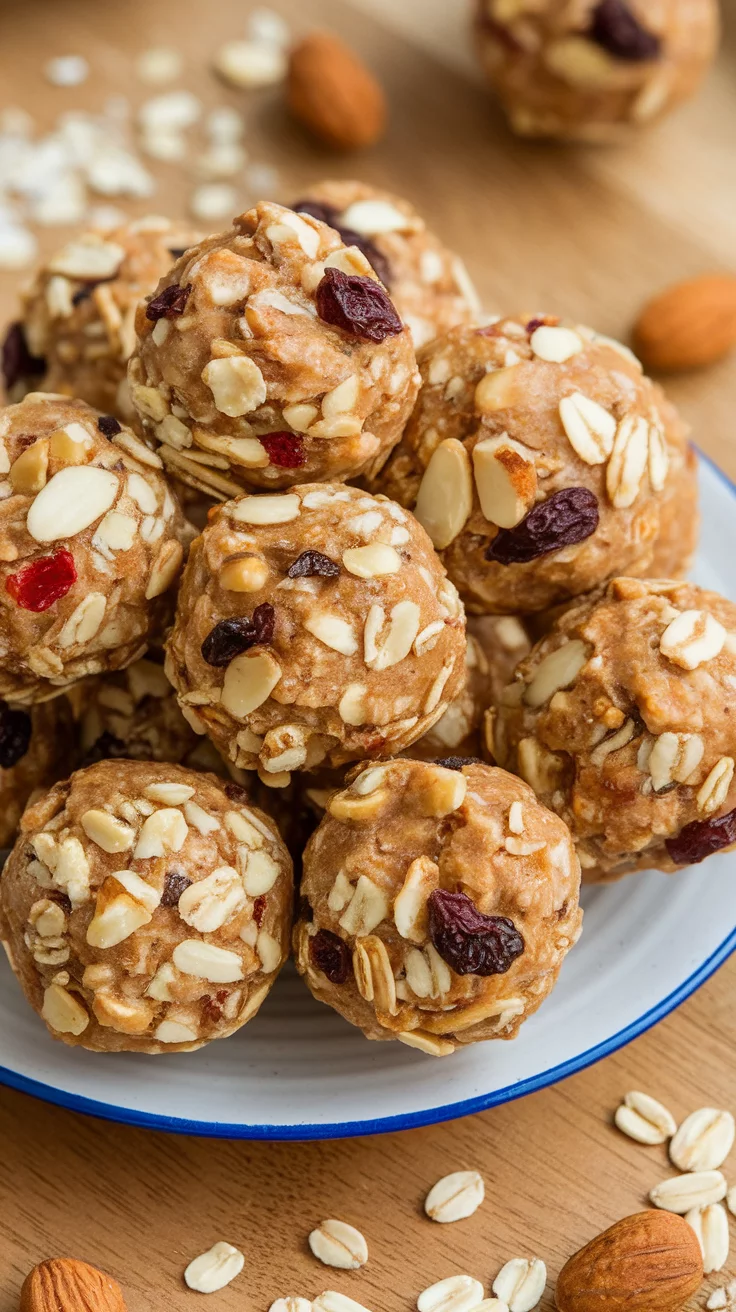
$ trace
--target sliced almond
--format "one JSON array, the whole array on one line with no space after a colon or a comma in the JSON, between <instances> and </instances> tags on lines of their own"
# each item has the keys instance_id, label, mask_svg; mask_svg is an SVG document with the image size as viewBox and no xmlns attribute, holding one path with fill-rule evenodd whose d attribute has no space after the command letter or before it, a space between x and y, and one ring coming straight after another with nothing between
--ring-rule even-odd
<instances>
[{"instance_id":1,"label":"sliced almond","mask_svg":"<svg viewBox=\"0 0 736 1312\"><path fill-rule=\"evenodd\" d=\"M229 663L225 674L220 702L221 706L237 719L243 719L266 701L280 680L282 671L280 666L273 656L267 651L245 652Z\"/></svg>"},{"instance_id":2,"label":"sliced almond","mask_svg":"<svg viewBox=\"0 0 736 1312\"><path fill-rule=\"evenodd\" d=\"M227 983L239 981L243 978L242 962L238 954L199 939L189 939L178 943L173 952L173 963L183 974L192 975L214 983Z\"/></svg>"},{"instance_id":3,"label":"sliced almond","mask_svg":"<svg viewBox=\"0 0 736 1312\"><path fill-rule=\"evenodd\" d=\"M349 549L343 553L342 560L345 569L354 576L365 579L397 573L401 569L402 561L400 555L392 546L383 543L375 542L365 546Z\"/></svg>"},{"instance_id":4,"label":"sliced almond","mask_svg":"<svg viewBox=\"0 0 736 1312\"><path fill-rule=\"evenodd\" d=\"M441 550L448 546L461 532L471 514L473 501L473 482L470 460L462 443L453 438L441 442L432 455L421 482L414 511L415 516L425 529L437 549Z\"/></svg>"},{"instance_id":5,"label":"sliced almond","mask_svg":"<svg viewBox=\"0 0 736 1312\"><path fill-rule=\"evenodd\" d=\"M249 496L241 497L229 513L234 521L259 525L287 523L299 516L301 506L299 496L293 494Z\"/></svg>"},{"instance_id":6,"label":"sliced almond","mask_svg":"<svg viewBox=\"0 0 736 1312\"><path fill-rule=\"evenodd\" d=\"M510 408L517 404L521 394L520 387L521 375L516 364L508 367L492 371L484 375L476 386L474 397L475 409L482 414L491 414L503 409Z\"/></svg>"},{"instance_id":7,"label":"sliced almond","mask_svg":"<svg viewBox=\"0 0 736 1312\"><path fill-rule=\"evenodd\" d=\"M257 364L246 355L237 355L211 360L202 371L202 381L211 389L217 410L230 417L239 417L252 412L265 403L267 396L266 382Z\"/></svg>"},{"instance_id":8,"label":"sliced almond","mask_svg":"<svg viewBox=\"0 0 736 1312\"><path fill-rule=\"evenodd\" d=\"M49 443L47 439L39 439L23 451L12 464L9 475L13 490L16 494L35 495L46 485L49 455Z\"/></svg>"},{"instance_id":9,"label":"sliced almond","mask_svg":"<svg viewBox=\"0 0 736 1312\"><path fill-rule=\"evenodd\" d=\"M89 1023L89 1016L85 1008L74 995L61 985L52 983L45 989L41 1011L41 1016L52 1029L59 1033L67 1033L77 1036L84 1032Z\"/></svg>"},{"instance_id":10,"label":"sliced almond","mask_svg":"<svg viewBox=\"0 0 736 1312\"><path fill-rule=\"evenodd\" d=\"M76 466L62 469L52 477L35 497L29 509L25 526L36 542L46 543L72 537L87 528L109 510L117 495L120 486L118 476L111 471L93 466Z\"/></svg>"},{"instance_id":11,"label":"sliced almond","mask_svg":"<svg viewBox=\"0 0 736 1312\"><path fill-rule=\"evenodd\" d=\"M585 643L577 639L572 639L547 655L536 668L534 675L524 692L524 702L533 708L537 708L547 703L556 692L572 685L588 659L588 651Z\"/></svg>"},{"instance_id":12,"label":"sliced almond","mask_svg":"<svg viewBox=\"0 0 736 1312\"><path fill-rule=\"evenodd\" d=\"M533 460L529 459L529 452L518 443L506 437L484 439L475 445L472 452L475 483L483 514L488 521L502 528L509 528L517 525L534 504L537 490L537 474Z\"/></svg>"}]
</instances>

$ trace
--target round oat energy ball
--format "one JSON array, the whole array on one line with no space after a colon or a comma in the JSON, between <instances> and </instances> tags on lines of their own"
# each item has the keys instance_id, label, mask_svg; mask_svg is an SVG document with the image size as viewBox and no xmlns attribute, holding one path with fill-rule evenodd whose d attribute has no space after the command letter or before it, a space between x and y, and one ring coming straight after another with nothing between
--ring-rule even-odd
<instances>
[{"instance_id":1,"label":"round oat energy ball","mask_svg":"<svg viewBox=\"0 0 736 1312\"><path fill-rule=\"evenodd\" d=\"M0 700L0 847L7 848L14 840L20 818L29 799L36 790L47 788L68 770L69 756L69 742L72 718L67 699L61 696L42 704L28 708L13 705Z\"/></svg>"},{"instance_id":2,"label":"round oat energy ball","mask_svg":"<svg viewBox=\"0 0 736 1312\"><path fill-rule=\"evenodd\" d=\"M325 181L309 186L304 198L294 203L295 211L310 214L338 231L346 245L360 249L390 293L400 315L410 330L416 350L455 325L473 322L480 314L480 302L463 262L428 229L423 219L407 200L357 181Z\"/></svg>"},{"instance_id":3,"label":"round oat energy ball","mask_svg":"<svg viewBox=\"0 0 736 1312\"><path fill-rule=\"evenodd\" d=\"M306 848L301 890L303 911L295 930L296 961L312 992L373 1039L397 1039L433 1055L449 1054L459 1045L492 1038L511 1038L551 991L565 955L579 936L582 914L578 906L580 871L569 831L559 818L538 803L531 789L507 772L475 762L459 768L402 759L353 772L352 782L329 798L327 813Z\"/></svg>"},{"instance_id":4,"label":"round oat energy ball","mask_svg":"<svg viewBox=\"0 0 736 1312\"><path fill-rule=\"evenodd\" d=\"M392 502L343 485L309 484L273 496L245 496L219 507L191 550L181 588L175 625L167 644L167 674L178 693L181 710L194 725L205 729L222 754L237 767L258 771L267 782L286 786L291 772L395 754L414 742L442 716L464 680L465 626L463 608L424 531L412 517Z\"/></svg>"},{"instance_id":5,"label":"round oat energy ball","mask_svg":"<svg viewBox=\"0 0 736 1312\"><path fill-rule=\"evenodd\" d=\"M31 393L21 402L0 411L0 697L25 702L44 700L82 677L124 667L138 657L166 623L174 606L170 591L178 575L191 531L165 480L158 457L112 416L99 414L84 403L53 394Z\"/></svg>"},{"instance_id":6,"label":"round oat energy ball","mask_svg":"<svg viewBox=\"0 0 736 1312\"><path fill-rule=\"evenodd\" d=\"M94 1050L158 1052L190 1050L240 1029L259 1009L288 953L293 894L291 861L272 820L240 799L240 790L211 775L168 764L105 760L73 775L24 813L20 836L0 880L0 902L6 951L26 995L55 1038Z\"/></svg>"},{"instance_id":7,"label":"round oat energy ball","mask_svg":"<svg viewBox=\"0 0 736 1312\"><path fill-rule=\"evenodd\" d=\"M515 132L525 136L560 138L596 142L616 140L666 114L677 104L693 95L713 59L718 42L719 20L716 0L586 0L477 0L476 43L480 60Z\"/></svg>"},{"instance_id":8,"label":"round oat energy ball","mask_svg":"<svg viewBox=\"0 0 736 1312\"><path fill-rule=\"evenodd\" d=\"M314 480L344 479L378 471L400 436L417 393L418 379L411 337L365 255L325 224L275 204L263 203L235 219L231 231L205 240L178 261L148 303L139 305L136 322L138 345L128 371L132 397L145 433L159 444L166 466L179 478L223 501L246 488L276 489Z\"/></svg>"},{"instance_id":9,"label":"round oat energy ball","mask_svg":"<svg viewBox=\"0 0 736 1312\"><path fill-rule=\"evenodd\" d=\"M549 317L503 319L482 329L457 328L421 352L422 389L403 438L373 487L411 508L428 532L470 612L512 614L539 611L591 590L616 574L646 574L653 559L664 507L676 496L681 516L692 518L694 493L683 473L687 457L684 427L659 388L643 375L640 364L626 348L583 327L571 327ZM685 529L680 546L683 560L691 554L690 530ZM675 539L669 555L678 554Z\"/></svg>"},{"instance_id":10,"label":"round oat energy ball","mask_svg":"<svg viewBox=\"0 0 736 1312\"><path fill-rule=\"evenodd\" d=\"M127 421L135 418L126 383L127 362L135 344L134 318L138 301L152 292L173 263L200 235L158 216L134 220L109 232L86 231L73 238L44 264L22 294L21 318L7 332L3 348L3 370L9 399L18 400L29 390L44 390L78 398L102 411L112 413Z\"/></svg>"},{"instance_id":11,"label":"round oat energy ball","mask_svg":"<svg viewBox=\"0 0 736 1312\"><path fill-rule=\"evenodd\" d=\"M565 612L519 666L487 731L498 764L519 773L570 826L586 880L612 880L630 871L652 867L671 872L736 843L736 605L716 594L682 581L615 579L602 595L582 600Z\"/></svg>"}]
</instances>

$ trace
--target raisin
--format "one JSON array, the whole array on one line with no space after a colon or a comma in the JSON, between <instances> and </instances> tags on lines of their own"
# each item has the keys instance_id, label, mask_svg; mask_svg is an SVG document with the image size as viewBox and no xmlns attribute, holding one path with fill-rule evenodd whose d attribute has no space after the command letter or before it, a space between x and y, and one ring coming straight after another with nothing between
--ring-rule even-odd
<instances>
[{"instance_id":1,"label":"raisin","mask_svg":"<svg viewBox=\"0 0 736 1312\"><path fill-rule=\"evenodd\" d=\"M235 801L242 803L249 803L251 799L247 789L242 785L231 781L226 784L224 790L229 799Z\"/></svg>"},{"instance_id":2,"label":"raisin","mask_svg":"<svg viewBox=\"0 0 736 1312\"><path fill-rule=\"evenodd\" d=\"M334 267L328 267L317 288L316 297L317 312L322 320L351 334L375 343L381 343L388 337L400 334L403 330L403 325L390 298L381 284L368 277L349 275Z\"/></svg>"},{"instance_id":3,"label":"raisin","mask_svg":"<svg viewBox=\"0 0 736 1312\"><path fill-rule=\"evenodd\" d=\"M162 318L172 318L183 313L192 289L191 285L183 286L172 284L165 288L148 302L145 313L146 317L149 321L155 322Z\"/></svg>"},{"instance_id":4,"label":"raisin","mask_svg":"<svg viewBox=\"0 0 736 1312\"><path fill-rule=\"evenodd\" d=\"M265 914L266 906L266 900L265 896L261 895L255 898L253 909L253 918L257 926L260 928Z\"/></svg>"},{"instance_id":5,"label":"raisin","mask_svg":"<svg viewBox=\"0 0 736 1312\"><path fill-rule=\"evenodd\" d=\"M525 563L566 546L577 544L590 536L596 531L599 521L598 500L591 491L583 487L572 487L559 490L537 505L513 528L500 530L487 549L485 558L502 564Z\"/></svg>"},{"instance_id":6,"label":"raisin","mask_svg":"<svg viewBox=\"0 0 736 1312\"><path fill-rule=\"evenodd\" d=\"M33 377L40 377L45 371L45 359L32 355L29 349L23 326L20 322L14 322L9 326L2 344L0 364L6 388L8 392L17 382Z\"/></svg>"},{"instance_id":7,"label":"raisin","mask_svg":"<svg viewBox=\"0 0 736 1312\"><path fill-rule=\"evenodd\" d=\"M204 994L201 999L201 1015L204 1020L208 1021L212 1024L216 1024L222 1019L222 1005L209 994Z\"/></svg>"},{"instance_id":8,"label":"raisin","mask_svg":"<svg viewBox=\"0 0 736 1312\"><path fill-rule=\"evenodd\" d=\"M465 893L440 890L433 891L428 900L430 936L439 954L457 974L488 976L507 972L514 960L523 953L525 946L523 938L510 919L500 916L485 916Z\"/></svg>"},{"instance_id":9,"label":"raisin","mask_svg":"<svg viewBox=\"0 0 736 1312\"><path fill-rule=\"evenodd\" d=\"M304 213L328 225L337 231L345 245L357 247L366 258L375 272L388 289L392 285L389 261L368 237L340 224L340 211L332 205L307 199L296 202L292 207L296 211Z\"/></svg>"},{"instance_id":10,"label":"raisin","mask_svg":"<svg viewBox=\"0 0 736 1312\"><path fill-rule=\"evenodd\" d=\"M169 252L173 259L173 260L177 260L181 258L185 254L188 248L170 247Z\"/></svg>"},{"instance_id":11,"label":"raisin","mask_svg":"<svg viewBox=\"0 0 736 1312\"><path fill-rule=\"evenodd\" d=\"M718 851L736 842L736 808L720 817L706 820L692 822L685 826L677 836L665 840L665 846L674 863L682 865L696 864Z\"/></svg>"},{"instance_id":12,"label":"raisin","mask_svg":"<svg viewBox=\"0 0 736 1312\"><path fill-rule=\"evenodd\" d=\"M165 876L160 905L164 907L174 907L178 905L179 899L192 882L181 870L174 868L166 872Z\"/></svg>"},{"instance_id":13,"label":"raisin","mask_svg":"<svg viewBox=\"0 0 736 1312\"><path fill-rule=\"evenodd\" d=\"M448 756L450 757L437 759L434 763L440 766L451 770L460 771L466 766L474 764L483 764L482 758L472 757Z\"/></svg>"},{"instance_id":14,"label":"raisin","mask_svg":"<svg viewBox=\"0 0 736 1312\"><path fill-rule=\"evenodd\" d=\"M319 551L308 549L300 554L287 570L287 577L292 578L315 576L328 577L337 577L340 573L340 565Z\"/></svg>"},{"instance_id":15,"label":"raisin","mask_svg":"<svg viewBox=\"0 0 736 1312\"><path fill-rule=\"evenodd\" d=\"M80 763L80 769L103 760L110 759L125 758L126 754L125 744L108 730L104 730L94 743L88 749Z\"/></svg>"},{"instance_id":16,"label":"raisin","mask_svg":"<svg viewBox=\"0 0 736 1312\"><path fill-rule=\"evenodd\" d=\"M310 940L310 956L315 967L323 973L331 983L342 984L346 982L351 971L351 955L348 946L340 937L328 930L320 930Z\"/></svg>"},{"instance_id":17,"label":"raisin","mask_svg":"<svg viewBox=\"0 0 736 1312\"><path fill-rule=\"evenodd\" d=\"M635 62L643 62L656 59L661 51L661 40L657 35L643 27L624 0L599 0L592 13L590 31L591 39L615 58Z\"/></svg>"},{"instance_id":18,"label":"raisin","mask_svg":"<svg viewBox=\"0 0 736 1312\"><path fill-rule=\"evenodd\" d=\"M106 437L110 439L122 431L122 427L118 420L112 415L101 415L97 421L100 432Z\"/></svg>"},{"instance_id":19,"label":"raisin","mask_svg":"<svg viewBox=\"0 0 736 1312\"><path fill-rule=\"evenodd\" d=\"M226 666L238 655L256 645L267 645L272 641L275 622L275 612L273 606L265 602L255 608L251 618L237 617L220 621L210 632L202 644L201 650L203 658L208 664L218 667Z\"/></svg>"},{"instance_id":20,"label":"raisin","mask_svg":"<svg viewBox=\"0 0 736 1312\"><path fill-rule=\"evenodd\" d=\"M258 439L267 452L271 464L283 468L296 468L302 466L306 463L306 457L303 438L298 434L287 431L280 431L262 435Z\"/></svg>"},{"instance_id":21,"label":"raisin","mask_svg":"<svg viewBox=\"0 0 736 1312\"><path fill-rule=\"evenodd\" d=\"M77 574L73 556L66 550L61 550L50 556L40 558L24 567L16 573L8 576L5 589L21 608L37 613L43 612L66 595L76 581Z\"/></svg>"},{"instance_id":22,"label":"raisin","mask_svg":"<svg viewBox=\"0 0 736 1312\"><path fill-rule=\"evenodd\" d=\"M0 700L0 768L10 769L16 765L28 751L30 743L32 725L30 716L24 711L10 708L4 700Z\"/></svg>"}]
</instances>

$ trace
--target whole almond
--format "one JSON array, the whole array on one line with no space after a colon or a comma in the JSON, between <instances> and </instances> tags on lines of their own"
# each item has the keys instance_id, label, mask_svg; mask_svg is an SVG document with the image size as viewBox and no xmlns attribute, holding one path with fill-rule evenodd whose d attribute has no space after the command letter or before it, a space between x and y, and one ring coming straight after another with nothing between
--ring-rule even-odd
<instances>
[{"instance_id":1,"label":"whole almond","mask_svg":"<svg viewBox=\"0 0 736 1312\"><path fill-rule=\"evenodd\" d=\"M650 1211L624 1218L595 1238L568 1261L559 1275L556 1290L556 1301L559 1312L676 1312L698 1288L703 1278L703 1259L697 1239L692 1229L682 1217L669 1213Z\"/></svg>"},{"instance_id":2,"label":"whole almond","mask_svg":"<svg viewBox=\"0 0 736 1312\"><path fill-rule=\"evenodd\" d=\"M19 1312L126 1312L126 1306L121 1288L116 1281L89 1264L70 1258L48 1259L34 1267L24 1281L21 1292Z\"/></svg>"},{"instance_id":3,"label":"whole almond","mask_svg":"<svg viewBox=\"0 0 736 1312\"><path fill-rule=\"evenodd\" d=\"M385 98L381 86L352 50L336 37L326 32L314 32L298 44L291 52L287 86L288 103L294 116L321 141L338 150L352 150L374 144L384 133L387 115Z\"/></svg>"},{"instance_id":4,"label":"whole almond","mask_svg":"<svg viewBox=\"0 0 736 1312\"><path fill-rule=\"evenodd\" d=\"M724 357L736 344L736 276L712 274L703 276L674 285L650 301L641 312L634 327L634 348L646 366L653 370L665 372L684 371L709 365Z\"/></svg>"}]
</instances>

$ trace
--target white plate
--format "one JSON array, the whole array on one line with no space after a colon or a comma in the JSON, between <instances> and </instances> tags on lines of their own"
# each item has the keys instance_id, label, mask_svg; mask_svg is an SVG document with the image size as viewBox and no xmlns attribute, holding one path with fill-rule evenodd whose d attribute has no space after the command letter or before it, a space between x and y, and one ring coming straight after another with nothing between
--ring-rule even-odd
<instances>
[{"instance_id":1,"label":"white plate","mask_svg":"<svg viewBox=\"0 0 736 1312\"><path fill-rule=\"evenodd\" d=\"M201 1135L282 1139L341 1137L425 1125L480 1110L546 1086L600 1059L640 1034L689 996L736 948L736 853L729 853L671 877L653 871L584 892L585 922L582 938L567 960L557 989L514 1041L478 1044L442 1060L428 1058L397 1043L370 1043L331 1011L313 1001L291 966L284 972L258 1018L236 1036L193 1054L160 1056L91 1054L53 1041L28 1009L6 966L0 991L0 1081L69 1108L128 1123ZM703 535L695 577L700 582L736 598L736 553L732 554L735 488L709 463L701 459Z\"/></svg>"}]
</instances>

